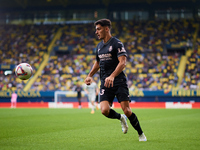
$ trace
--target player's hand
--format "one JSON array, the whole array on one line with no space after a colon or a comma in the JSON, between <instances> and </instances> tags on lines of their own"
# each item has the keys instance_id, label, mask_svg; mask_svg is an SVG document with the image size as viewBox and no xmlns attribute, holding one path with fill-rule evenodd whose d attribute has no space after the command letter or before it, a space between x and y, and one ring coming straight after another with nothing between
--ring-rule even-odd
<instances>
[{"instance_id":1,"label":"player's hand","mask_svg":"<svg viewBox=\"0 0 200 150\"><path fill-rule=\"evenodd\" d=\"M92 81L92 77L87 77L84 82L87 84L85 85L90 85Z\"/></svg>"},{"instance_id":2,"label":"player's hand","mask_svg":"<svg viewBox=\"0 0 200 150\"><path fill-rule=\"evenodd\" d=\"M108 88L113 87L114 77L110 76L106 78L105 81L104 86Z\"/></svg>"}]
</instances>

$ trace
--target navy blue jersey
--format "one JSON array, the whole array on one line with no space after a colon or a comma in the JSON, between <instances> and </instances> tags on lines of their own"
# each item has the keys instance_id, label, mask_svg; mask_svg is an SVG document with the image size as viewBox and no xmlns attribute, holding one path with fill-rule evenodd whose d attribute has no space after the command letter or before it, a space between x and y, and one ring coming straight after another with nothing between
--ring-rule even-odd
<instances>
[{"instance_id":1,"label":"navy blue jersey","mask_svg":"<svg viewBox=\"0 0 200 150\"><path fill-rule=\"evenodd\" d=\"M77 98L81 98L81 91L83 91L82 87L81 86L77 86L75 89L76 92L77 90Z\"/></svg>"},{"instance_id":2,"label":"navy blue jersey","mask_svg":"<svg viewBox=\"0 0 200 150\"><path fill-rule=\"evenodd\" d=\"M97 46L96 55L96 59L99 63L100 67L100 75L101 81L104 85L105 78L111 75L112 73L116 68L119 62L118 57L123 55L127 57L127 53L121 41L118 39L114 37L110 37L112 38L106 43L102 43L104 42L102 40ZM119 84L125 81L126 81L126 77L123 71L116 77L115 77L114 81L114 85L117 84Z\"/></svg>"}]
</instances>

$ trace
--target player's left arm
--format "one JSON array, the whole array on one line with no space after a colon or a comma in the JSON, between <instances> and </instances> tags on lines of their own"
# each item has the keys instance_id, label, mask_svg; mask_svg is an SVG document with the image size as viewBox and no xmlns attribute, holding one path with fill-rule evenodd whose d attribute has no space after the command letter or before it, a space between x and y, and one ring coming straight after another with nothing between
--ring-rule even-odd
<instances>
[{"instance_id":1,"label":"player's left arm","mask_svg":"<svg viewBox=\"0 0 200 150\"><path fill-rule=\"evenodd\" d=\"M122 72L126 65L126 59L127 59L125 55L120 56L118 58L119 62L116 68L110 76L105 79L105 83L104 86L110 88L108 87L113 87L114 79L114 78L120 74Z\"/></svg>"}]
</instances>

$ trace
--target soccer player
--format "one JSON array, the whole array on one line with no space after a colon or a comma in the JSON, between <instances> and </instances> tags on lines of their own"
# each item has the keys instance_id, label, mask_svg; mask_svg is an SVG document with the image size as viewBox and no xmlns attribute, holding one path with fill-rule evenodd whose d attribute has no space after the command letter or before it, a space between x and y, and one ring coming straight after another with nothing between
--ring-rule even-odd
<instances>
[{"instance_id":1,"label":"soccer player","mask_svg":"<svg viewBox=\"0 0 200 150\"><path fill-rule=\"evenodd\" d=\"M147 141L147 139L141 128L139 121L135 113L132 112L129 103L130 101L129 96L129 92L127 84L127 80L125 75L123 71L126 65L127 53L121 41L115 37L112 37L111 32L111 21L108 19L100 19L94 23L96 29L95 34L97 35L98 39L103 40L97 45L96 56L96 60L90 72L86 78L84 82L88 85L90 85L92 81L92 76L100 69L100 77L101 81L100 92L100 105L101 113L108 118L113 119L117 119L121 121L122 130L124 134L128 132L127 116L129 120L134 129L138 132L139 137L139 141ZM118 114L115 110L111 109L112 104L115 96L116 96L120 104L124 114Z\"/></svg>"},{"instance_id":2,"label":"soccer player","mask_svg":"<svg viewBox=\"0 0 200 150\"><path fill-rule=\"evenodd\" d=\"M92 78L91 83L90 85L86 85L84 88L84 89L88 96L88 98L92 106L91 114L94 114L95 110L95 102L96 96L98 93L97 94L98 90L98 87L96 83L95 83L93 79Z\"/></svg>"},{"instance_id":3,"label":"soccer player","mask_svg":"<svg viewBox=\"0 0 200 150\"><path fill-rule=\"evenodd\" d=\"M82 108L81 101L81 95L82 97L81 92L83 89L80 84L81 83L77 82L77 86L76 86L75 90L77 93L77 97L79 105L78 108L81 109Z\"/></svg>"},{"instance_id":4,"label":"soccer player","mask_svg":"<svg viewBox=\"0 0 200 150\"><path fill-rule=\"evenodd\" d=\"M14 92L16 91L14 91L11 96L11 108L16 108L17 100L17 94Z\"/></svg>"}]
</instances>

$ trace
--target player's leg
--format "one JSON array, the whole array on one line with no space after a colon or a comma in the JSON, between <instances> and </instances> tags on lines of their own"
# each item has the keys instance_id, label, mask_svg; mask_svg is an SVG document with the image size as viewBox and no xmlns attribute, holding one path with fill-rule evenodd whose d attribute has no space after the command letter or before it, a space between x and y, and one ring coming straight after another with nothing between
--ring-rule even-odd
<instances>
[{"instance_id":1,"label":"player's leg","mask_svg":"<svg viewBox=\"0 0 200 150\"><path fill-rule=\"evenodd\" d=\"M129 104L129 103L128 99L127 101L122 101L120 102L122 110L124 111L124 113L128 118L131 124L138 133L139 137L139 141L147 141L146 137L143 132L140 125L139 121L135 113L132 112Z\"/></svg>"},{"instance_id":2,"label":"player's leg","mask_svg":"<svg viewBox=\"0 0 200 150\"><path fill-rule=\"evenodd\" d=\"M16 108L16 100L14 103L14 108Z\"/></svg>"},{"instance_id":3,"label":"player's leg","mask_svg":"<svg viewBox=\"0 0 200 150\"><path fill-rule=\"evenodd\" d=\"M122 128L122 130L124 134L127 133L128 129L127 120L126 122L127 118L126 116L116 112L116 111L110 108L111 104L111 103L107 101L103 101L101 102L100 103L100 107L102 114L108 118L112 119L116 119L120 120Z\"/></svg>"},{"instance_id":4,"label":"player's leg","mask_svg":"<svg viewBox=\"0 0 200 150\"><path fill-rule=\"evenodd\" d=\"M91 107L92 111L91 109L91 114L94 114L95 110L95 105L94 101L91 101L91 105L92 109Z\"/></svg>"},{"instance_id":5,"label":"player's leg","mask_svg":"<svg viewBox=\"0 0 200 150\"><path fill-rule=\"evenodd\" d=\"M119 104L121 104L121 107L124 113L128 118L129 119L131 124L135 129L136 131L137 129L137 131L140 136L143 132L141 128L137 117L131 110L130 106L129 105L129 101L123 101Z\"/></svg>"},{"instance_id":6,"label":"player's leg","mask_svg":"<svg viewBox=\"0 0 200 150\"><path fill-rule=\"evenodd\" d=\"M121 121L122 129L123 133L127 133L128 127L126 120L126 116L124 115L122 115L118 113L114 110L111 108L115 95L115 93L116 89L112 88L104 88L106 89L101 89L100 96L100 105L101 113L108 118L113 119L117 119Z\"/></svg>"},{"instance_id":7,"label":"player's leg","mask_svg":"<svg viewBox=\"0 0 200 150\"><path fill-rule=\"evenodd\" d=\"M99 107L98 108L99 100L99 95L96 95L95 101L96 105L96 108L98 111Z\"/></svg>"},{"instance_id":8,"label":"player's leg","mask_svg":"<svg viewBox=\"0 0 200 150\"><path fill-rule=\"evenodd\" d=\"M82 108L81 103L81 99L82 98L78 97L78 101L79 105L78 108L81 109Z\"/></svg>"},{"instance_id":9,"label":"player's leg","mask_svg":"<svg viewBox=\"0 0 200 150\"><path fill-rule=\"evenodd\" d=\"M91 104L91 110L92 108L91 113L92 114L94 114L95 110L95 94L92 94L88 96L88 98Z\"/></svg>"},{"instance_id":10,"label":"player's leg","mask_svg":"<svg viewBox=\"0 0 200 150\"><path fill-rule=\"evenodd\" d=\"M114 94L113 89L109 88L106 88L104 87L100 89L100 105L101 113L105 116L112 119L119 119L121 118L121 114L120 114L116 112L112 109L110 108L112 105L113 99L114 101L115 93Z\"/></svg>"},{"instance_id":11,"label":"player's leg","mask_svg":"<svg viewBox=\"0 0 200 150\"><path fill-rule=\"evenodd\" d=\"M121 118L121 114L117 113L117 112L110 108L111 104L110 102L106 101L101 101L100 104L101 113L108 118L115 119L120 119Z\"/></svg>"},{"instance_id":12,"label":"player's leg","mask_svg":"<svg viewBox=\"0 0 200 150\"><path fill-rule=\"evenodd\" d=\"M139 135L139 137L143 135L144 135L140 125L139 121L137 117L132 111L129 104L130 100L129 95L129 90L126 83L124 84L123 84L119 86L118 87L117 92L116 90L116 94L118 101L119 102L124 113L128 118L131 124L138 133ZM146 138L145 136L145 138L144 141Z\"/></svg>"}]
</instances>

